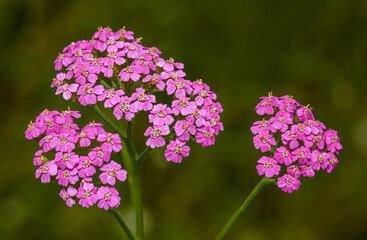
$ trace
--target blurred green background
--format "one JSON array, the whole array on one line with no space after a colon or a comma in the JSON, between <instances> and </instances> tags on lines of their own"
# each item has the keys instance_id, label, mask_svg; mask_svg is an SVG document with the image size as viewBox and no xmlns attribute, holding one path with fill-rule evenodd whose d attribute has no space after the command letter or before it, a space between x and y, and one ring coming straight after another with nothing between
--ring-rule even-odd
<instances>
[{"instance_id":1,"label":"blurred green background","mask_svg":"<svg viewBox=\"0 0 367 240\"><path fill-rule=\"evenodd\" d=\"M0 223L0 239L121 239L122 233L115 219L105 211L95 207L84 209L80 207L67 208L58 195L59 188L56 183L42 184L34 178L33 154L37 149L37 143L25 140L24 134L27 124L45 108L62 110L68 106L85 114L79 125L93 119L102 122L100 118L81 106L65 101L49 87L55 74L53 62L59 52L72 41L91 38L98 26L109 26L116 30L123 26L141 36L145 46L157 46L166 58L173 57L184 64L188 79L203 78L217 94L225 110L222 116L225 129L217 138L215 146L203 149L199 146L192 147L191 155L180 164L167 163L163 157L163 151L156 150L143 162L143 198L145 210L147 239L212 239L260 179L255 168L260 152L254 149L250 129L252 122L261 118L255 114L254 108L259 98L271 91L278 96L288 94L293 95L302 105L310 104L316 117L329 127L338 130L344 149L339 156L340 165L330 174L319 172L315 178L305 180L298 191L290 195L283 193L275 187L266 187L232 231L230 239L315 239L367 239L367 160L367 114L366 110L367 70L367 0L318 0L296 1L287 0L235 1L123 1L103 0L57 1L35 0L2 1L0 2L1 56L0 60L1 100ZM132 226L133 216L126 182L118 185L123 199L120 210ZM139 146L144 145L144 136L135 136Z\"/></svg>"}]
</instances>

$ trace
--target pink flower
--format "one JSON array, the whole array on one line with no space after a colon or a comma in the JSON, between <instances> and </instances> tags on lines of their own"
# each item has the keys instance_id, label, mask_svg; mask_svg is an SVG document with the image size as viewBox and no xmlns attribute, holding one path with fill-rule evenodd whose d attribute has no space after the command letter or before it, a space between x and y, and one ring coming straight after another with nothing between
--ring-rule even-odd
<instances>
[{"instance_id":1,"label":"pink flower","mask_svg":"<svg viewBox=\"0 0 367 240\"><path fill-rule=\"evenodd\" d=\"M311 155L312 166L314 170L320 170L320 168L325 169L326 169L328 164L329 164L328 160L329 158L329 154L321 151L317 149L313 151Z\"/></svg>"},{"instance_id":2,"label":"pink flower","mask_svg":"<svg viewBox=\"0 0 367 240\"><path fill-rule=\"evenodd\" d=\"M148 140L146 141L146 145L151 147L152 148L161 147L165 145L165 140L163 137L163 136L168 135L170 131L168 126L166 125L162 125L164 126L158 126L148 127L144 134L145 136L149 136Z\"/></svg>"},{"instance_id":3,"label":"pink flower","mask_svg":"<svg viewBox=\"0 0 367 240\"><path fill-rule=\"evenodd\" d=\"M25 132L25 136L27 139L31 139L39 137L43 132L42 132L40 128L38 128L31 120L30 123L28 126L27 130Z\"/></svg>"},{"instance_id":4,"label":"pink flower","mask_svg":"<svg viewBox=\"0 0 367 240\"><path fill-rule=\"evenodd\" d=\"M97 123L93 121L94 122L91 122L82 129L82 130L86 130L88 132L92 132L94 135L95 136L99 135L97 134L105 133L105 129L104 131L103 126L101 123Z\"/></svg>"},{"instance_id":5,"label":"pink flower","mask_svg":"<svg viewBox=\"0 0 367 240\"><path fill-rule=\"evenodd\" d=\"M296 178L299 178L301 175L301 173L297 165L292 165L287 168L287 173L292 176Z\"/></svg>"},{"instance_id":6,"label":"pink flower","mask_svg":"<svg viewBox=\"0 0 367 240\"><path fill-rule=\"evenodd\" d=\"M263 97L259 98L262 99L260 103L255 107L256 112L258 115L262 115L266 114L269 115L273 115L274 113L274 107L278 107L278 98L273 96L272 95L270 92L268 97Z\"/></svg>"},{"instance_id":7,"label":"pink flower","mask_svg":"<svg viewBox=\"0 0 367 240\"><path fill-rule=\"evenodd\" d=\"M94 68L87 65L85 65L77 68L74 72L75 76L74 76L76 80L74 81L82 85L86 84L86 80L91 83L94 84L98 79L98 77Z\"/></svg>"},{"instance_id":8,"label":"pink flower","mask_svg":"<svg viewBox=\"0 0 367 240\"><path fill-rule=\"evenodd\" d=\"M121 199L117 190L113 187L100 187L97 192L97 196L99 200L98 205L98 207L107 210L111 207L113 207L117 208L120 204Z\"/></svg>"},{"instance_id":9,"label":"pink flower","mask_svg":"<svg viewBox=\"0 0 367 240\"><path fill-rule=\"evenodd\" d=\"M325 130L324 135L325 141L327 146L327 150L331 152L332 153L336 152L338 155L341 149L342 149L342 145L340 144L340 140L338 136L337 135L337 131L331 129L326 131Z\"/></svg>"},{"instance_id":10,"label":"pink flower","mask_svg":"<svg viewBox=\"0 0 367 240\"><path fill-rule=\"evenodd\" d=\"M293 123L293 121L290 114L288 113L286 113L278 112L275 117L270 118L269 122L271 122L272 123L269 129L273 132L279 131L283 133L288 129L288 123L289 125Z\"/></svg>"},{"instance_id":11,"label":"pink flower","mask_svg":"<svg viewBox=\"0 0 367 240\"><path fill-rule=\"evenodd\" d=\"M215 130L209 127L202 127L197 129L198 130L195 136L196 141L197 143L201 143L203 147L206 147L214 144L215 140L214 131Z\"/></svg>"},{"instance_id":12,"label":"pink flower","mask_svg":"<svg viewBox=\"0 0 367 240\"><path fill-rule=\"evenodd\" d=\"M75 150L75 145L73 136L72 136L68 133L63 133L59 135L58 141L55 146L55 150L57 151L66 152L71 152L74 148Z\"/></svg>"},{"instance_id":13,"label":"pink flower","mask_svg":"<svg viewBox=\"0 0 367 240\"><path fill-rule=\"evenodd\" d=\"M122 70L121 71L118 76L121 78L121 81L125 82L129 82L127 81L131 80L135 82L139 80L141 76L140 74L135 71L135 68L129 67L126 68Z\"/></svg>"},{"instance_id":14,"label":"pink flower","mask_svg":"<svg viewBox=\"0 0 367 240\"><path fill-rule=\"evenodd\" d=\"M70 186L69 186L67 190L67 191L63 188L60 192L59 194L61 198L65 201L67 206L70 207L72 207L75 203L75 201L72 197L76 195L77 194L77 190L74 187Z\"/></svg>"},{"instance_id":15,"label":"pink flower","mask_svg":"<svg viewBox=\"0 0 367 240\"><path fill-rule=\"evenodd\" d=\"M177 116L177 115L182 114L180 115L186 116L194 112L197 107L195 103L195 102L190 101L189 102L190 98L183 97L178 100L174 100L172 103L172 110L173 114Z\"/></svg>"},{"instance_id":16,"label":"pink flower","mask_svg":"<svg viewBox=\"0 0 367 240\"><path fill-rule=\"evenodd\" d=\"M284 146L282 146L277 148L274 154L274 159L278 161L279 163L283 164L283 163L288 166L289 165L293 162L292 157L292 155L289 149L288 149Z\"/></svg>"},{"instance_id":17,"label":"pink flower","mask_svg":"<svg viewBox=\"0 0 367 240\"><path fill-rule=\"evenodd\" d=\"M57 152L55 155L55 162L56 162L58 167L62 170L63 170L67 169L65 168L72 169L79 163L79 156L73 152L69 152L65 153L61 152Z\"/></svg>"},{"instance_id":18,"label":"pink flower","mask_svg":"<svg viewBox=\"0 0 367 240\"><path fill-rule=\"evenodd\" d=\"M39 146L42 147L42 148L44 152L48 152L54 149L56 146L58 142L58 138L56 133L49 133L51 134L47 135L40 140L39 142Z\"/></svg>"},{"instance_id":19,"label":"pink flower","mask_svg":"<svg viewBox=\"0 0 367 240\"><path fill-rule=\"evenodd\" d=\"M137 88L135 93L132 94L131 99L133 101L138 100L134 103L138 111L148 111L152 110L153 106L153 104L151 104L156 102L155 96L153 95L146 95L145 93L145 89L141 88Z\"/></svg>"},{"instance_id":20,"label":"pink flower","mask_svg":"<svg viewBox=\"0 0 367 240\"><path fill-rule=\"evenodd\" d=\"M289 144L289 148L292 149L294 149L298 147L299 145L299 141L298 143L295 133L294 135L291 131L287 131L281 135L282 143L285 145Z\"/></svg>"},{"instance_id":21,"label":"pink flower","mask_svg":"<svg viewBox=\"0 0 367 240\"><path fill-rule=\"evenodd\" d=\"M42 159L46 159L45 158L42 154L43 154L43 151L42 150L38 150L35 154L35 158L33 159L33 163L35 166L39 166L43 164L43 163Z\"/></svg>"},{"instance_id":22,"label":"pink flower","mask_svg":"<svg viewBox=\"0 0 367 240\"><path fill-rule=\"evenodd\" d=\"M206 122L205 118L207 114L207 111L204 109L199 109L195 108L195 110L188 116L186 118L187 121L194 121L196 126L199 127L206 126Z\"/></svg>"},{"instance_id":23,"label":"pink flower","mask_svg":"<svg viewBox=\"0 0 367 240\"><path fill-rule=\"evenodd\" d=\"M181 98L186 97L186 94L189 95L191 94L193 90L191 86L191 82L187 80L182 79L174 80L170 80L172 79L168 80L166 84L167 88L167 94L170 95L174 93L176 98Z\"/></svg>"},{"instance_id":24,"label":"pink flower","mask_svg":"<svg viewBox=\"0 0 367 240\"><path fill-rule=\"evenodd\" d=\"M116 118L117 119L119 120L124 116L127 121L131 121L132 118L134 118L136 112L137 114L138 110L135 104L131 104L131 100L132 101L129 97L121 97L119 100L119 101L115 107L113 113Z\"/></svg>"},{"instance_id":25,"label":"pink flower","mask_svg":"<svg viewBox=\"0 0 367 240\"><path fill-rule=\"evenodd\" d=\"M170 108L165 104L156 104L150 112L149 116L149 122L159 126L166 125L171 125L174 120L172 116L169 114L172 114L172 112Z\"/></svg>"},{"instance_id":26,"label":"pink flower","mask_svg":"<svg viewBox=\"0 0 367 240\"><path fill-rule=\"evenodd\" d=\"M70 170L67 169L63 170L59 170L57 175L56 178L56 179L60 180L58 182L58 184L63 186L67 186L69 183L74 185L79 179L78 175L77 177L78 170L76 169Z\"/></svg>"},{"instance_id":27,"label":"pink flower","mask_svg":"<svg viewBox=\"0 0 367 240\"><path fill-rule=\"evenodd\" d=\"M296 178L295 178L288 174L286 174L279 178L278 179L277 184L279 188L281 188L283 192L290 193L291 193L294 191L298 190L299 186L301 182Z\"/></svg>"},{"instance_id":28,"label":"pink flower","mask_svg":"<svg viewBox=\"0 0 367 240\"><path fill-rule=\"evenodd\" d=\"M102 85L98 85L94 87L93 86L92 84L87 84L80 86L78 91L77 92L77 93L79 96L78 102L79 101L81 105L85 106L89 105L93 105L97 103L97 99L96 95L100 95L103 94L104 90L104 88Z\"/></svg>"},{"instance_id":29,"label":"pink flower","mask_svg":"<svg viewBox=\"0 0 367 240\"><path fill-rule=\"evenodd\" d=\"M302 170L300 170L303 177L313 177L315 176L315 172L313 168L311 166L305 165L301 165L300 168Z\"/></svg>"},{"instance_id":30,"label":"pink flower","mask_svg":"<svg viewBox=\"0 0 367 240\"><path fill-rule=\"evenodd\" d=\"M65 82L62 86L58 86L57 90L56 91L56 95L63 93L63 97L65 100L69 100L72 96L72 93L78 92L77 91L79 84L75 83L70 85L66 83Z\"/></svg>"},{"instance_id":31,"label":"pink flower","mask_svg":"<svg viewBox=\"0 0 367 240\"><path fill-rule=\"evenodd\" d=\"M183 69L184 67L185 66L181 63L175 63L174 59L172 58L168 59L170 60L164 61L163 59L157 63L158 68L159 67L163 67L163 70L169 72L173 71L175 67L179 69Z\"/></svg>"},{"instance_id":32,"label":"pink flower","mask_svg":"<svg viewBox=\"0 0 367 240\"><path fill-rule=\"evenodd\" d=\"M165 71L161 73L162 79L169 81L169 80L166 79L178 80L181 79L186 76L186 73L181 70L179 70L175 72L174 71L170 72L167 72Z\"/></svg>"},{"instance_id":33,"label":"pink flower","mask_svg":"<svg viewBox=\"0 0 367 240\"><path fill-rule=\"evenodd\" d=\"M269 134L269 132L263 131L262 133L255 136L253 140L253 142L255 146L256 149L261 149L262 152L266 152L271 150L271 145L276 145L276 142L272 135Z\"/></svg>"},{"instance_id":34,"label":"pink flower","mask_svg":"<svg viewBox=\"0 0 367 240\"><path fill-rule=\"evenodd\" d=\"M334 154L332 153L327 154L329 155L328 161L327 168L325 169L327 173L329 173L334 170L337 166L338 165L338 161Z\"/></svg>"},{"instance_id":35,"label":"pink flower","mask_svg":"<svg viewBox=\"0 0 367 240\"><path fill-rule=\"evenodd\" d=\"M79 205L80 205L87 208L91 206L97 202L98 200L97 193L96 195L97 189L97 187L94 187L93 183L85 183L78 189L77 198L81 199L79 201Z\"/></svg>"},{"instance_id":36,"label":"pink flower","mask_svg":"<svg viewBox=\"0 0 367 240\"><path fill-rule=\"evenodd\" d=\"M298 140L304 141L308 135L309 136L311 134L312 130L310 127L302 123L298 123L297 125L292 125L291 128L291 133L295 135Z\"/></svg>"},{"instance_id":37,"label":"pink flower","mask_svg":"<svg viewBox=\"0 0 367 240\"><path fill-rule=\"evenodd\" d=\"M176 139L177 140L172 140L167 146L167 148L165 152L165 156L167 160L167 161L171 161L176 163L180 163L181 162L183 157L187 157L188 156L190 151L190 147L185 145L185 143L180 141Z\"/></svg>"},{"instance_id":38,"label":"pink flower","mask_svg":"<svg viewBox=\"0 0 367 240\"><path fill-rule=\"evenodd\" d=\"M103 166L101 165L105 162L109 162L110 160L111 152L109 151L103 150L99 147L96 147L91 150L88 155L89 159L91 160L93 165L98 166Z\"/></svg>"},{"instance_id":39,"label":"pink flower","mask_svg":"<svg viewBox=\"0 0 367 240\"><path fill-rule=\"evenodd\" d=\"M78 173L79 177L84 178L90 177L96 173L96 169L95 168L92 164L90 159L88 157L84 156L80 156L80 162L78 167L79 171Z\"/></svg>"},{"instance_id":40,"label":"pink flower","mask_svg":"<svg viewBox=\"0 0 367 240\"><path fill-rule=\"evenodd\" d=\"M195 99L195 103L199 106L203 105L206 106L211 105L213 102L214 99L215 101L217 97L216 94L210 91L206 90L202 90L199 94Z\"/></svg>"},{"instance_id":41,"label":"pink flower","mask_svg":"<svg viewBox=\"0 0 367 240\"><path fill-rule=\"evenodd\" d=\"M195 135L196 131L196 126L195 128L192 118L190 121L182 120L177 121L174 127L175 132L179 140L182 141L186 142L189 141L191 135Z\"/></svg>"},{"instance_id":42,"label":"pink flower","mask_svg":"<svg viewBox=\"0 0 367 240\"><path fill-rule=\"evenodd\" d=\"M257 165L257 171L260 176L266 174L264 175L268 178L274 177L272 176L278 175L281 169L281 168L277 163L277 161L272 158L264 156L258 160L259 165Z\"/></svg>"},{"instance_id":43,"label":"pink flower","mask_svg":"<svg viewBox=\"0 0 367 240\"><path fill-rule=\"evenodd\" d=\"M111 108L115 106L116 104L120 102L120 97L124 95L125 94L123 90L119 89L120 90L116 90L112 88L112 89L105 90L104 93L98 96L98 101L105 101L104 103L104 107L107 108Z\"/></svg>"},{"instance_id":44,"label":"pink flower","mask_svg":"<svg viewBox=\"0 0 367 240\"><path fill-rule=\"evenodd\" d=\"M114 134L110 133L111 134L105 133L98 135L97 141L102 142L101 149L104 151L112 152L110 151L118 152L122 149L121 142L121 140L118 134Z\"/></svg>"},{"instance_id":45,"label":"pink flower","mask_svg":"<svg viewBox=\"0 0 367 240\"><path fill-rule=\"evenodd\" d=\"M310 120L314 119L314 116L311 111L308 107L309 106L303 107L305 106L301 106L301 107L297 109L296 113L298 117L299 121L304 122L308 121L306 120Z\"/></svg>"},{"instance_id":46,"label":"pink flower","mask_svg":"<svg viewBox=\"0 0 367 240\"><path fill-rule=\"evenodd\" d=\"M263 119L262 121L258 121L254 122L253 126L249 129L251 130L253 134L257 134L260 133L265 130L265 131L269 132L270 129L269 128L270 124L268 120Z\"/></svg>"},{"instance_id":47,"label":"pink flower","mask_svg":"<svg viewBox=\"0 0 367 240\"><path fill-rule=\"evenodd\" d=\"M112 161L109 163L104 165L99 169L104 172L102 172L99 177L102 183L105 184L115 185L116 181L116 177L119 181L125 181L127 176L127 172L126 171L121 169L121 165L113 161Z\"/></svg>"},{"instance_id":48,"label":"pink flower","mask_svg":"<svg viewBox=\"0 0 367 240\"><path fill-rule=\"evenodd\" d=\"M41 177L41 181L42 183L46 183L50 182L50 176L55 176L57 173L57 166L54 161L49 161L40 167L36 170L35 177L37 178Z\"/></svg>"},{"instance_id":49,"label":"pink flower","mask_svg":"<svg viewBox=\"0 0 367 240\"><path fill-rule=\"evenodd\" d=\"M294 150L292 153L293 157L292 155L293 162L297 161L298 160L300 164L304 165L309 163L309 161L311 158L311 153L309 149L305 147L302 146Z\"/></svg>"},{"instance_id":50,"label":"pink flower","mask_svg":"<svg viewBox=\"0 0 367 240\"><path fill-rule=\"evenodd\" d=\"M152 75L148 75L141 81L144 83L148 83L152 85L157 87L157 89L163 91L165 87L165 83L162 80L161 76L155 73Z\"/></svg>"}]
</instances>

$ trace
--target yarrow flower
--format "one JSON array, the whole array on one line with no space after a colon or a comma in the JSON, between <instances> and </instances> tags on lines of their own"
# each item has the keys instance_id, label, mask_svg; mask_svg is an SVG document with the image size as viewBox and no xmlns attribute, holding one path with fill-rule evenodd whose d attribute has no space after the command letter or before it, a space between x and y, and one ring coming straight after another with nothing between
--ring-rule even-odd
<instances>
[{"instance_id":1,"label":"yarrow flower","mask_svg":"<svg viewBox=\"0 0 367 240\"><path fill-rule=\"evenodd\" d=\"M141 38L134 38L134 33L123 28L114 32L110 27L105 28L99 27L97 32L93 34L91 40L83 40L71 43L57 57L55 61L55 68L58 72L50 87L56 88L56 94L62 94L65 100L71 100L85 106L92 106L101 102L105 108L112 108L113 114L117 120L131 121L141 112L146 110L149 114L148 120L152 125L148 127L147 132L153 131L153 135L148 134L147 146L153 148L166 146L168 151L168 143L175 139L187 144L194 141L206 147L214 144L216 135L224 129L219 117L223 110L221 104L216 101L217 95L200 79L193 81L187 79L183 64L172 58L165 60L160 56L161 51L155 47L146 47L141 44ZM43 140L45 149L54 148L62 149L66 152L72 151L74 142L65 137L62 141L69 141L67 146L55 144L56 139L49 130L47 137ZM40 136L40 128L31 122L26 133L26 137L31 139ZM93 139L88 131L83 131L80 136L84 141L79 141L81 147L86 147ZM289 121L288 117L279 116L278 123L274 125L275 129L280 128L284 129ZM169 102L158 102L155 93L164 93ZM103 147L110 151L113 146L105 143ZM100 135L98 141L106 141ZM158 132L168 127L169 131ZM168 157L166 161L172 161ZM261 149L268 149L268 146ZM271 111L266 109L261 111Z\"/></svg>"},{"instance_id":2,"label":"yarrow flower","mask_svg":"<svg viewBox=\"0 0 367 240\"><path fill-rule=\"evenodd\" d=\"M255 135L253 140L255 148L260 150L268 155L261 157L258 161L257 170L259 175L264 175L269 178L273 177L277 178L277 184L284 192L291 193L299 188L301 181L304 177L313 177L317 171L324 170L329 173L334 170L338 163L336 156L342 148L339 138L336 131L331 129L327 130L324 124L315 120L311 108L300 104L288 95L280 97L273 96L271 93L266 97L260 97L261 101L255 108L256 112L264 118L255 122L251 128L252 133Z\"/></svg>"},{"instance_id":3,"label":"yarrow flower","mask_svg":"<svg viewBox=\"0 0 367 240\"><path fill-rule=\"evenodd\" d=\"M67 206L72 207L79 198L78 204L84 207L89 207L98 202L98 206L107 210L110 207L117 207L120 203L120 198L116 189L112 188L109 190L111 197L100 198L98 194L100 188L103 193L107 188L102 184L115 184L116 178L120 181L125 181L127 172L120 167L122 166L110 160L111 151L119 152L122 149L120 137L116 134L107 133L103 128L102 124L93 122L89 123L79 131L79 127L73 122L74 118L79 118L80 114L76 111L67 110L62 112L54 111L50 111L46 109L36 118L35 122L30 124L33 132L37 128L37 134L31 134L29 126L25 133L27 138L32 139L37 139L41 149L36 152L33 162L38 168L35 174L36 178L40 178L42 183L47 183L53 180L57 181L60 186L67 187L62 189L59 195L65 202ZM104 176L105 173L109 173L105 179L101 177L102 185L97 187L92 183L98 180L98 176ZM52 121L54 130L50 133L47 133L47 126Z\"/></svg>"}]
</instances>

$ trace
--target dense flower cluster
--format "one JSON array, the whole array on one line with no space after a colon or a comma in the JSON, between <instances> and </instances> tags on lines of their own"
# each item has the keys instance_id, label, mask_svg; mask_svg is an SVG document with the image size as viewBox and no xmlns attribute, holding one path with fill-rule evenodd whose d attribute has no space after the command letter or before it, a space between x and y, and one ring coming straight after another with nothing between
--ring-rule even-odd
<instances>
[{"instance_id":1,"label":"dense flower cluster","mask_svg":"<svg viewBox=\"0 0 367 240\"><path fill-rule=\"evenodd\" d=\"M221 104L215 101L217 97L201 79L194 81L185 79L186 74L183 70L184 65L171 58L167 61L160 57L161 52L155 47L148 48L141 45L141 38L135 40L134 33L123 28L114 33L110 27L104 28L100 27L94 34L91 40L84 40L75 42L64 48L55 61L55 69L61 72L56 75L51 86L56 88L56 94L62 94L65 100L71 99L85 106L92 105L102 101L105 108L112 108L114 116L119 120L131 121L139 111L149 111L149 121L152 125L146 130L145 134L148 138L146 143L151 149L168 145L165 154L167 161L181 162L183 157L188 156L190 149L186 144L191 138L206 147L214 144L216 135L223 130L223 125L220 121L220 114L223 110ZM170 104L157 103L156 93L165 93L172 96L173 100Z\"/></svg>"},{"instance_id":2,"label":"dense flower cluster","mask_svg":"<svg viewBox=\"0 0 367 240\"><path fill-rule=\"evenodd\" d=\"M290 96L276 97L270 93L268 97L260 97L261 101L256 107L256 113L264 117L262 121L256 121L250 129L255 136L253 140L255 148L261 150L261 152L270 152L269 156L263 156L258 161L257 170L259 175L264 175L269 178L280 175L283 175L277 178L277 184L284 192L291 193L298 189L303 177L313 177L316 171L322 169L329 173L334 170L338 163L336 156L342 148L339 138L336 131L331 129L327 130L324 124L315 120L311 108L300 104Z\"/></svg>"},{"instance_id":3,"label":"dense flower cluster","mask_svg":"<svg viewBox=\"0 0 367 240\"><path fill-rule=\"evenodd\" d=\"M90 123L80 130L77 124L73 122L73 118L79 118L80 114L76 111L69 110L60 112L56 111L50 111L46 109L37 117L34 123L31 121L25 133L26 139L36 139L39 143L40 149L35 154L33 164L38 167L35 174L36 178L40 178L42 183L47 183L54 179L58 181L58 184L64 187L60 192L60 196L66 203L70 207L75 204L75 200L79 199L79 204L83 207L88 207L98 202L98 207L108 210L111 207L118 207L120 203L119 193L114 187L116 180L125 181L127 175L126 171L121 169L121 165L113 161L110 161L111 151L117 152L122 149L121 140L118 134L107 133L103 128L102 124L93 122Z\"/></svg>"}]
</instances>

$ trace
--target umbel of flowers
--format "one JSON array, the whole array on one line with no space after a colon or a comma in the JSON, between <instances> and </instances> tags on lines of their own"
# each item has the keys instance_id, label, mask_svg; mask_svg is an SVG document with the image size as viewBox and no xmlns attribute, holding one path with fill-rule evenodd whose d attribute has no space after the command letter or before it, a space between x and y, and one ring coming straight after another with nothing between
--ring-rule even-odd
<instances>
[{"instance_id":1,"label":"umbel of flowers","mask_svg":"<svg viewBox=\"0 0 367 240\"><path fill-rule=\"evenodd\" d=\"M50 111L46 109L38 116L34 122L31 121L25 133L26 139L36 139L39 143L40 148L35 154L33 164L39 168L35 171L36 178L40 178L42 183L47 183L53 180L57 181L59 185L63 187L60 192L60 196L66 203L70 207L74 205L76 201L83 207L89 207L97 203L99 207L107 210L111 207L118 207L120 203L119 193L114 187L116 180L125 181L127 174L125 170L121 169L121 165L109 159L112 151L117 152L121 150L121 140L118 134L109 133L104 130L102 124L93 122L80 129L77 124L73 122L74 118L78 118L81 116L78 111L70 111L70 109L61 112L55 111Z\"/></svg>"},{"instance_id":2,"label":"umbel of flowers","mask_svg":"<svg viewBox=\"0 0 367 240\"><path fill-rule=\"evenodd\" d=\"M336 131L331 129L327 129L322 122L315 120L312 110L309 106L303 106L290 96L277 97L270 94L266 97L260 97L261 101L255 108L258 115L263 116L263 119L254 123L251 130L254 135L253 141L255 148L268 155L261 157L258 161L257 170L259 175L264 175L269 178L276 177L278 186L283 192L291 193L299 188L302 179L315 176L316 171L323 170L329 173L334 170L338 163L336 156L343 149Z\"/></svg>"},{"instance_id":3,"label":"umbel of flowers","mask_svg":"<svg viewBox=\"0 0 367 240\"><path fill-rule=\"evenodd\" d=\"M160 57L161 52L155 47L144 47L141 43L141 38L135 39L134 33L123 28L115 32L110 27L104 28L100 27L90 40L77 41L64 48L55 61L55 69L59 72L54 79L51 86L56 88L56 94L61 94L65 100L72 100L84 106L91 106L101 101L105 108L111 108L117 120L130 121L140 112L145 111L149 112L148 120L151 124L144 134L147 138L146 145L152 148L156 148L166 146L165 156L168 161L181 162L183 157L189 156L190 147L186 144L191 140L196 141L206 147L214 144L216 135L223 130L223 125L220 121L220 114L223 110L220 103L216 102L217 96L202 80L191 81L185 78L184 65L171 58L167 60ZM160 94L172 95L172 101L165 103L158 103L156 97Z\"/></svg>"}]
</instances>

